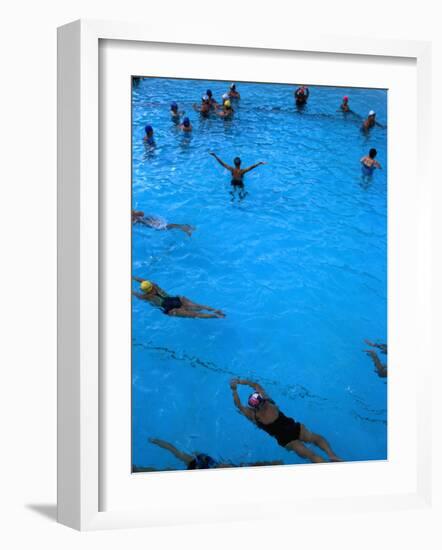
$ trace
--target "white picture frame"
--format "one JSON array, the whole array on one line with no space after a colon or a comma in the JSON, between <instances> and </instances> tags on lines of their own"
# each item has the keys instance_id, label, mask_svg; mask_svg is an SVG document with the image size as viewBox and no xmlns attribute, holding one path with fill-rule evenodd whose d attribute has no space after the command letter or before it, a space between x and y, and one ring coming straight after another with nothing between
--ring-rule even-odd
<instances>
[{"instance_id":1,"label":"white picture frame","mask_svg":"<svg viewBox=\"0 0 442 550\"><path fill-rule=\"evenodd\" d=\"M233 506L231 515L222 513L201 515L194 521L190 515L158 509L157 513L147 509L125 509L102 511L100 503L100 338L100 262L99 111L99 45L102 40L154 43L189 44L185 31L178 33L126 23L93 21L76 21L59 29L58 38L58 357L58 522L82 530L142 526L222 519L261 518L259 507L242 515ZM430 116L430 91L431 47L430 43L335 37L311 39L298 34L294 37L282 36L268 44L262 37L233 38L228 35L204 36L203 32L190 43L196 45L306 52L313 54L356 55L414 59L416 63L418 88L416 109L418 114L418 177L421 189L418 199L418 214L419 224L416 293L416 313L422 319L419 336L419 347L428 349L431 336L431 311L432 289L430 216L432 205L432 184L429 174ZM408 494L397 492L354 498L349 496L337 499L332 506L343 513L356 508L366 512L384 507L388 509L409 508L421 509L431 506L432 492L430 419L431 415L431 356L427 355L427 361L422 362L416 388L417 409L416 420L417 425L416 490ZM326 510L331 500L318 497L310 501L303 499L304 510ZM284 497L286 513L290 515L290 500Z\"/></svg>"}]
</instances>

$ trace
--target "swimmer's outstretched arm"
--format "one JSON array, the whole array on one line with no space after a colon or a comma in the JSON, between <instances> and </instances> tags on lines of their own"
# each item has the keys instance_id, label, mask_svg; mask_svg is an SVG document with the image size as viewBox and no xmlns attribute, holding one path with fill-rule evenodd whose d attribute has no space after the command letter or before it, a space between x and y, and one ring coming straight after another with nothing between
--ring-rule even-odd
<instances>
[{"instance_id":1,"label":"swimmer's outstretched arm","mask_svg":"<svg viewBox=\"0 0 442 550\"><path fill-rule=\"evenodd\" d=\"M240 380L238 379L233 379L230 381L230 385L235 406L236 406L241 413L249 419L253 421L254 421L253 415L252 411L248 408L243 406L239 397L237 390L237 386L240 382Z\"/></svg>"},{"instance_id":2,"label":"swimmer's outstretched arm","mask_svg":"<svg viewBox=\"0 0 442 550\"><path fill-rule=\"evenodd\" d=\"M376 352L372 350L365 351L372 359L377 372L380 377L387 377L387 366L382 364Z\"/></svg>"},{"instance_id":3,"label":"swimmer's outstretched arm","mask_svg":"<svg viewBox=\"0 0 442 550\"><path fill-rule=\"evenodd\" d=\"M234 169L234 168L230 166L220 159L214 152L210 152L209 154L215 158L218 162L220 164L225 168L229 170L229 171L233 171Z\"/></svg>"},{"instance_id":4,"label":"swimmer's outstretched arm","mask_svg":"<svg viewBox=\"0 0 442 550\"><path fill-rule=\"evenodd\" d=\"M243 174L248 172L252 170L261 165L264 165L268 163L264 162L261 161L257 163L248 167L243 170L242 171Z\"/></svg>"},{"instance_id":5,"label":"swimmer's outstretched arm","mask_svg":"<svg viewBox=\"0 0 442 550\"><path fill-rule=\"evenodd\" d=\"M260 393L264 396L267 396L266 392L262 386L257 383L254 382L247 379L237 379L237 384L250 386L252 388L256 391Z\"/></svg>"},{"instance_id":6,"label":"swimmer's outstretched arm","mask_svg":"<svg viewBox=\"0 0 442 550\"><path fill-rule=\"evenodd\" d=\"M193 460L193 456L187 454L181 451L174 446L170 443L163 440L158 439L154 438L149 438L150 442L170 452L177 458L183 462L188 465Z\"/></svg>"},{"instance_id":7,"label":"swimmer's outstretched arm","mask_svg":"<svg viewBox=\"0 0 442 550\"><path fill-rule=\"evenodd\" d=\"M140 283L144 281L145 280L136 276L132 276L132 279Z\"/></svg>"},{"instance_id":8,"label":"swimmer's outstretched arm","mask_svg":"<svg viewBox=\"0 0 442 550\"><path fill-rule=\"evenodd\" d=\"M135 291L132 291L132 295L133 295L138 298L140 299L144 299L144 296L142 294Z\"/></svg>"}]
</instances>

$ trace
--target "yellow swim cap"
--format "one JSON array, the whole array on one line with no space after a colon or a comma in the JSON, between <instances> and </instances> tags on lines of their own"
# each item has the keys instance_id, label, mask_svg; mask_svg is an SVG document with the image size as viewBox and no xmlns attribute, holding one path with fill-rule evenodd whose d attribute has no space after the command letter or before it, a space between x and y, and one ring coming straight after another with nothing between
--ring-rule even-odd
<instances>
[{"instance_id":1,"label":"yellow swim cap","mask_svg":"<svg viewBox=\"0 0 442 550\"><path fill-rule=\"evenodd\" d=\"M232 107L231 106L231 104L230 100L226 100L224 103L224 106L228 108Z\"/></svg>"},{"instance_id":2,"label":"yellow swim cap","mask_svg":"<svg viewBox=\"0 0 442 550\"><path fill-rule=\"evenodd\" d=\"M140 287L143 292L148 293L152 290L153 286L153 284L149 281L145 280L141 282Z\"/></svg>"}]
</instances>

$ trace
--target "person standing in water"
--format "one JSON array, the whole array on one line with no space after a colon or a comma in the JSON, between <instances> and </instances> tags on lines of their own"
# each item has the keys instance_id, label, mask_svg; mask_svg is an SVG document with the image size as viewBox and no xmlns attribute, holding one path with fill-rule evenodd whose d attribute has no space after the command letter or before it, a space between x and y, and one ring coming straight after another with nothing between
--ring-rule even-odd
<instances>
[{"instance_id":1,"label":"person standing in water","mask_svg":"<svg viewBox=\"0 0 442 550\"><path fill-rule=\"evenodd\" d=\"M351 112L351 110L349 106L349 98L348 96L344 96L342 100L342 102L340 106L340 110L345 113L350 112Z\"/></svg>"},{"instance_id":2,"label":"person standing in water","mask_svg":"<svg viewBox=\"0 0 442 550\"><path fill-rule=\"evenodd\" d=\"M183 296L170 296L156 284L150 281L134 276L133 277L134 280L140 283L140 291L132 291L132 294L141 300L147 301L152 305L161 309L163 313L170 316L192 318L224 318L225 314L220 310L207 306L201 305L194 302ZM214 313L204 313L204 310Z\"/></svg>"},{"instance_id":3,"label":"person standing in water","mask_svg":"<svg viewBox=\"0 0 442 550\"><path fill-rule=\"evenodd\" d=\"M261 161L246 168L241 168L241 160L239 157L235 157L233 161L235 166L230 166L220 159L214 152L208 153L215 158L218 162L220 164L230 172L232 176L231 183L233 186L242 187L244 186L243 175L259 166L267 163Z\"/></svg>"},{"instance_id":4,"label":"person standing in water","mask_svg":"<svg viewBox=\"0 0 442 550\"><path fill-rule=\"evenodd\" d=\"M222 110L216 111L217 115L224 118L224 119L232 117L234 112L233 108L232 108L230 99L226 98L228 99L223 100Z\"/></svg>"},{"instance_id":5,"label":"person standing in water","mask_svg":"<svg viewBox=\"0 0 442 550\"><path fill-rule=\"evenodd\" d=\"M184 115L186 113L183 111L179 111L177 102L173 101L170 106L170 112L171 118L174 123L178 124L180 120L180 117Z\"/></svg>"},{"instance_id":6,"label":"person standing in water","mask_svg":"<svg viewBox=\"0 0 442 550\"><path fill-rule=\"evenodd\" d=\"M324 458L306 447L305 443L310 443L323 450L331 462L337 462L342 461L334 452L325 438L308 430L304 425L283 414L273 400L268 396L263 388L258 384L248 380L234 379L230 382L234 403L242 414L259 428L275 438L280 446L284 447L288 451L292 451L302 458L307 459L314 463L325 462ZM248 406L243 406L237 391L237 385L245 385L250 387L255 391L248 397Z\"/></svg>"},{"instance_id":7,"label":"person standing in water","mask_svg":"<svg viewBox=\"0 0 442 550\"><path fill-rule=\"evenodd\" d=\"M280 460L270 461L262 461L250 463L244 463L234 464L226 462L218 462L207 454L195 452L191 454L186 453L180 450L172 444L163 440L155 438L149 438L149 441L153 444L168 451L178 459L185 464L187 470L204 469L242 467L259 466L280 465L284 463ZM155 468L145 468L134 466L133 469L134 472L140 472L159 471Z\"/></svg>"},{"instance_id":8,"label":"person standing in water","mask_svg":"<svg viewBox=\"0 0 442 550\"><path fill-rule=\"evenodd\" d=\"M183 120L182 124L180 125L180 129L184 132L191 132L193 128L188 117L185 117Z\"/></svg>"},{"instance_id":9,"label":"person standing in water","mask_svg":"<svg viewBox=\"0 0 442 550\"><path fill-rule=\"evenodd\" d=\"M375 169L383 169L379 162L374 159L377 155L377 151L374 147L369 150L369 154L361 158L360 160L362 171L363 176L367 177L371 177L373 174Z\"/></svg>"},{"instance_id":10,"label":"person standing in water","mask_svg":"<svg viewBox=\"0 0 442 550\"><path fill-rule=\"evenodd\" d=\"M296 105L298 106L302 106L306 105L307 102L309 97L309 88L303 85L296 89L294 93L295 101Z\"/></svg>"},{"instance_id":11,"label":"person standing in water","mask_svg":"<svg viewBox=\"0 0 442 550\"><path fill-rule=\"evenodd\" d=\"M208 117L210 113L211 109L211 105L209 101L209 97L205 94L202 98L201 105L194 104L193 107L195 111L199 112L201 116L206 117Z\"/></svg>"},{"instance_id":12,"label":"person standing in water","mask_svg":"<svg viewBox=\"0 0 442 550\"><path fill-rule=\"evenodd\" d=\"M154 135L154 131L152 126L151 125L147 125L146 127L145 125L145 135L143 139L146 144L152 146L156 145L155 144Z\"/></svg>"},{"instance_id":13,"label":"person standing in water","mask_svg":"<svg viewBox=\"0 0 442 550\"><path fill-rule=\"evenodd\" d=\"M237 91L235 82L230 85L228 96L229 94L229 98L232 99L239 100L240 98L240 93Z\"/></svg>"},{"instance_id":14,"label":"person standing in water","mask_svg":"<svg viewBox=\"0 0 442 550\"><path fill-rule=\"evenodd\" d=\"M170 230L175 229L180 230L184 232L190 237L195 228L190 225L186 224L175 224L169 223L164 219L157 216L151 215L145 215L143 211L138 211L132 210L132 224L140 224L158 230Z\"/></svg>"}]
</instances>

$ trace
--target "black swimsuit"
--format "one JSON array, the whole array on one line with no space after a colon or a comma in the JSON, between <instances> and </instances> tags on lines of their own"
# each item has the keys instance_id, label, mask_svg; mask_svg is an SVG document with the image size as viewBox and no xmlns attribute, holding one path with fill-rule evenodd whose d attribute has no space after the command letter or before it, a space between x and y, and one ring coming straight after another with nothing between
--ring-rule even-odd
<instances>
[{"instance_id":1,"label":"black swimsuit","mask_svg":"<svg viewBox=\"0 0 442 550\"><path fill-rule=\"evenodd\" d=\"M231 183L234 186L240 187L244 187L244 183L243 180L233 179L232 178Z\"/></svg>"},{"instance_id":2,"label":"black swimsuit","mask_svg":"<svg viewBox=\"0 0 442 550\"><path fill-rule=\"evenodd\" d=\"M162 298L162 302L160 306L164 314L169 314L170 311L174 309L178 309L182 307L182 303L180 298L178 297L172 297L168 296Z\"/></svg>"},{"instance_id":3,"label":"black swimsuit","mask_svg":"<svg viewBox=\"0 0 442 550\"><path fill-rule=\"evenodd\" d=\"M299 439L301 427L301 424L291 418L287 417L279 410L279 414L275 421L269 424L264 424L257 419L255 414L255 421L258 427L277 439L278 444L284 447L292 441Z\"/></svg>"}]
</instances>

